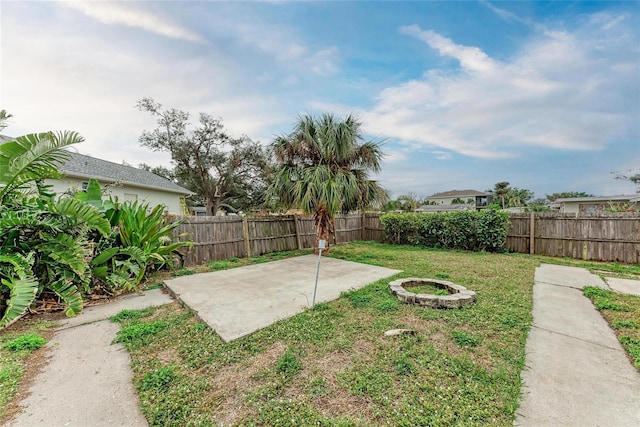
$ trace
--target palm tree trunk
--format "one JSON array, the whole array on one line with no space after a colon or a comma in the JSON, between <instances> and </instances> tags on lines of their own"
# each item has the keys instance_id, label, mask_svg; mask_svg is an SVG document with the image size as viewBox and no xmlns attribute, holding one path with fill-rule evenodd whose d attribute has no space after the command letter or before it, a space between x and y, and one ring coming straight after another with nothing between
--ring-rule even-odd
<instances>
[{"instance_id":1,"label":"palm tree trunk","mask_svg":"<svg viewBox=\"0 0 640 427\"><path fill-rule=\"evenodd\" d=\"M332 220L328 211L324 206L318 208L315 214L316 236L316 240L314 248L314 253L317 254L319 253L319 244L320 240L325 240L325 249L323 249L323 253L328 253L330 248L330 240Z\"/></svg>"}]
</instances>

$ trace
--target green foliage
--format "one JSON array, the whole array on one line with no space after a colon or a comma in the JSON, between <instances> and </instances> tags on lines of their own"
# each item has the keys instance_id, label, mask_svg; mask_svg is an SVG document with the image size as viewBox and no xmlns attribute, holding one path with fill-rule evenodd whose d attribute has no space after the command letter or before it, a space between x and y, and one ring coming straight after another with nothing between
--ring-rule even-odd
<instances>
[{"instance_id":1,"label":"green foliage","mask_svg":"<svg viewBox=\"0 0 640 427\"><path fill-rule=\"evenodd\" d=\"M457 345L461 347L475 347L480 344L480 339L471 335L465 331L454 330L452 332L452 336Z\"/></svg>"},{"instance_id":2,"label":"green foliage","mask_svg":"<svg viewBox=\"0 0 640 427\"><path fill-rule=\"evenodd\" d=\"M583 289L583 293L587 298L591 298L600 297L607 298L611 296L612 295L612 291L605 289L597 287L589 286L585 286Z\"/></svg>"},{"instance_id":3,"label":"green foliage","mask_svg":"<svg viewBox=\"0 0 640 427\"><path fill-rule=\"evenodd\" d=\"M634 366L640 369L640 339L627 336L620 336L619 340L623 346L628 352L634 361Z\"/></svg>"},{"instance_id":4,"label":"green foliage","mask_svg":"<svg viewBox=\"0 0 640 427\"><path fill-rule=\"evenodd\" d=\"M148 323L139 323L127 326L118 331L113 342L116 343L131 343L143 339L148 336L157 334L168 326L166 322L158 321Z\"/></svg>"},{"instance_id":5,"label":"green foliage","mask_svg":"<svg viewBox=\"0 0 640 427\"><path fill-rule=\"evenodd\" d=\"M147 391L153 389L157 390L162 392L167 390L169 384L174 380L176 376L175 371L175 367L171 366L166 366L158 369L153 372L147 373L143 379L139 387L140 391Z\"/></svg>"},{"instance_id":6,"label":"green foliage","mask_svg":"<svg viewBox=\"0 0 640 427\"><path fill-rule=\"evenodd\" d=\"M607 299L596 299L594 302L595 307L599 310L625 311L629 311L629 309L628 308L621 305L613 302Z\"/></svg>"},{"instance_id":7,"label":"green foliage","mask_svg":"<svg viewBox=\"0 0 640 427\"><path fill-rule=\"evenodd\" d=\"M329 247L329 236L333 233L333 220L336 214L364 208L376 203L383 202L387 194L377 183L369 178L369 172L379 172L382 152L379 144L374 142L360 142L363 138L360 124L356 118L350 115L342 120L331 114L325 114L319 117L305 116L300 118L293 131L288 135L276 138L272 145L277 164L272 183L268 190L268 197L277 201L285 207L301 209L306 213L314 215L317 233L316 240L324 239Z\"/></svg>"},{"instance_id":8,"label":"green foliage","mask_svg":"<svg viewBox=\"0 0 640 427\"><path fill-rule=\"evenodd\" d=\"M67 304L66 313L72 316L82 310L81 290L87 290L89 281L87 258L87 236L91 231L101 236L110 233L110 224L95 207L74 199L61 199L55 200L48 187L42 184L42 179L59 177L57 166L68 157L62 148L83 140L80 136L72 132L31 134L0 144L0 297L7 301L0 323L0 327L6 327L20 317L39 295L45 292L54 294Z\"/></svg>"},{"instance_id":9,"label":"green foliage","mask_svg":"<svg viewBox=\"0 0 640 427\"><path fill-rule=\"evenodd\" d=\"M612 322L612 326L617 329L629 329L640 328L639 324L632 320L620 320L618 321L614 321Z\"/></svg>"},{"instance_id":10,"label":"green foliage","mask_svg":"<svg viewBox=\"0 0 640 427\"><path fill-rule=\"evenodd\" d=\"M621 305L610 300L613 295L612 291L604 289L597 287L585 286L583 289L583 294L588 298L592 299L595 307L599 310L625 311L629 311L628 308Z\"/></svg>"},{"instance_id":11,"label":"green foliage","mask_svg":"<svg viewBox=\"0 0 640 427\"><path fill-rule=\"evenodd\" d=\"M39 335L35 334L29 334L20 336L6 343L3 348L13 351L21 351L26 350L31 352L40 348L46 344L46 340Z\"/></svg>"},{"instance_id":12,"label":"green foliage","mask_svg":"<svg viewBox=\"0 0 640 427\"><path fill-rule=\"evenodd\" d=\"M481 211L466 211L416 215L408 214L384 214L381 219L387 241L394 244L407 244L468 250L497 252L503 250L509 226L509 214L492 207Z\"/></svg>"},{"instance_id":13,"label":"green foliage","mask_svg":"<svg viewBox=\"0 0 640 427\"><path fill-rule=\"evenodd\" d=\"M110 317L110 321L115 322L123 322L127 320L144 318L150 316L154 311L156 307L151 307L141 310L133 310L125 309L114 315Z\"/></svg>"},{"instance_id":14,"label":"green foliage","mask_svg":"<svg viewBox=\"0 0 640 427\"><path fill-rule=\"evenodd\" d=\"M46 132L48 133L30 134L18 137L14 140L3 142L0 146L0 205L4 204L10 199L17 197L16 193L33 190L33 185L36 181L48 178L60 178L58 166L68 158L68 154L63 148L69 145L81 142L85 140L75 132Z\"/></svg>"},{"instance_id":15,"label":"green foliage","mask_svg":"<svg viewBox=\"0 0 640 427\"><path fill-rule=\"evenodd\" d=\"M289 377L293 375L302 369L302 365L299 359L291 351L287 351L284 355L280 357L277 363L277 371Z\"/></svg>"}]
</instances>

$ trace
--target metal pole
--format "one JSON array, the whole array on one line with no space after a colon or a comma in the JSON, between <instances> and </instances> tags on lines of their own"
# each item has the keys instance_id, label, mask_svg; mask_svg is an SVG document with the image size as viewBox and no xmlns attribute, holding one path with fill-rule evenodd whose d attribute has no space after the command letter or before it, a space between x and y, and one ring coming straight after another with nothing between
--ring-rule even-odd
<instances>
[{"instance_id":1,"label":"metal pole","mask_svg":"<svg viewBox=\"0 0 640 427\"><path fill-rule=\"evenodd\" d=\"M312 303L312 309L314 308L315 304L317 289L319 273L319 272L322 250L325 246L325 241L320 239L319 244L319 254L316 273L315 284Z\"/></svg>"}]
</instances>

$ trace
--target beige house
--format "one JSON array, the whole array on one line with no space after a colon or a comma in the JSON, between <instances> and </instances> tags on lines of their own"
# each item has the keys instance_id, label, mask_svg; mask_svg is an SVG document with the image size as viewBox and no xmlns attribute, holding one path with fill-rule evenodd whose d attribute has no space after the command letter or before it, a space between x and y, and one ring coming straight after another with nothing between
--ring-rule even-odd
<instances>
[{"instance_id":1,"label":"beige house","mask_svg":"<svg viewBox=\"0 0 640 427\"><path fill-rule=\"evenodd\" d=\"M437 193L424 199L432 205L444 207L446 205L450 205L463 204L468 206L473 209L481 209L487 207L491 202L490 198L491 194L474 190L453 190L445 192ZM451 203L455 201L459 202L461 201L464 203Z\"/></svg>"},{"instance_id":2,"label":"beige house","mask_svg":"<svg viewBox=\"0 0 640 427\"><path fill-rule=\"evenodd\" d=\"M555 200L551 207L555 210L561 213L567 213L581 215L590 214L613 209L619 209L640 210L640 194L634 194L632 195L622 195L608 196L590 197L568 198L560 198Z\"/></svg>"},{"instance_id":3,"label":"beige house","mask_svg":"<svg viewBox=\"0 0 640 427\"><path fill-rule=\"evenodd\" d=\"M185 198L194 193L166 179L152 173L130 166L115 163L76 153L70 152L70 159L62 165L60 169L65 175L61 180L46 180L47 184L52 185L55 192L61 194L70 190L74 191L86 189L89 179L94 178L100 183L106 193L120 201L139 200L147 203L152 207L163 204L167 213L182 215L187 214Z\"/></svg>"}]
</instances>

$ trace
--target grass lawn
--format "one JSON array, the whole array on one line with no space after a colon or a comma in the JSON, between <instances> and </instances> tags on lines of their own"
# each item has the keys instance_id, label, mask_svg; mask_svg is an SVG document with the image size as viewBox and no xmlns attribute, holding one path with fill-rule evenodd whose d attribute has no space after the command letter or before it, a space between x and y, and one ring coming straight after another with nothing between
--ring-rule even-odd
<instances>
[{"instance_id":1,"label":"grass lawn","mask_svg":"<svg viewBox=\"0 0 640 427\"><path fill-rule=\"evenodd\" d=\"M13 400L17 393L21 382L24 380L23 376L29 365L39 365L42 361L44 349L39 350L52 335L55 322L36 319L27 319L16 323L0 334L0 423L7 416L17 409Z\"/></svg>"},{"instance_id":2,"label":"grass lawn","mask_svg":"<svg viewBox=\"0 0 640 427\"><path fill-rule=\"evenodd\" d=\"M401 304L387 289L390 279L379 281L359 290L346 293L337 301L319 304L315 308L227 344L205 325L176 303L143 312L126 312L119 317L122 327L118 339L131 351L135 385L139 392L142 410L152 425L343 425L512 425L518 403L526 337L531 319L533 273L540 260L524 256L432 250L422 248L386 245L367 242L334 247L330 256L403 270L399 277L442 277L477 292L478 303L460 310L436 310ZM397 328L412 329L416 334L386 337L383 332Z\"/></svg>"},{"instance_id":3,"label":"grass lawn","mask_svg":"<svg viewBox=\"0 0 640 427\"><path fill-rule=\"evenodd\" d=\"M598 309L614 331L623 347L627 352L634 366L640 370L640 296L622 294L593 287L586 287L584 291L585 296L589 297L593 303L596 309Z\"/></svg>"}]
</instances>

